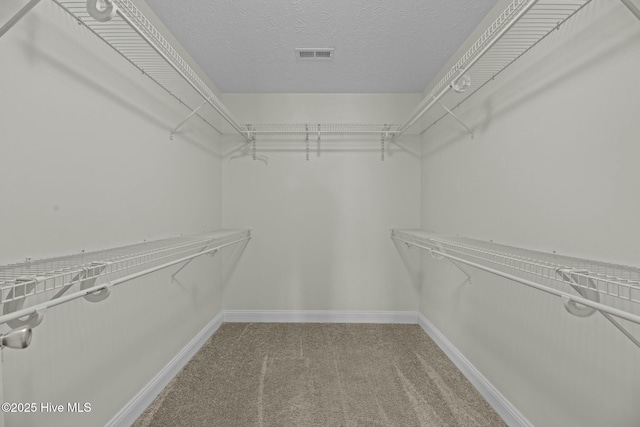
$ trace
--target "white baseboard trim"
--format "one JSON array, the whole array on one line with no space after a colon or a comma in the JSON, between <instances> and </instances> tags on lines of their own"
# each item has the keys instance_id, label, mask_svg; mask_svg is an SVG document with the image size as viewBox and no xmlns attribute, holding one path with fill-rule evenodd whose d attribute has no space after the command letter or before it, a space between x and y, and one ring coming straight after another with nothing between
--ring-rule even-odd
<instances>
[{"instance_id":1,"label":"white baseboard trim","mask_svg":"<svg viewBox=\"0 0 640 427\"><path fill-rule=\"evenodd\" d=\"M418 324L418 313L414 311L347 311L325 310L226 310L224 313L224 322L252 323L378 323L401 324Z\"/></svg>"},{"instance_id":2,"label":"white baseboard trim","mask_svg":"<svg viewBox=\"0 0 640 427\"><path fill-rule=\"evenodd\" d=\"M420 313L418 313L418 323L421 327L433 340L474 386L485 399L510 427L531 427L533 426L475 367L441 332Z\"/></svg>"},{"instance_id":3,"label":"white baseboard trim","mask_svg":"<svg viewBox=\"0 0 640 427\"><path fill-rule=\"evenodd\" d=\"M221 312L204 327L172 360L139 392L106 424L106 427L130 427L167 385L216 331L223 324L224 314Z\"/></svg>"},{"instance_id":4,"label":"white baseboard trim","mask_svg":"<svg viewBox=\"0 0 640 427\"><path fill-rule=\"evenodd\" d=\"M130 401L107 423L106 427L130 427L167 385L224 322L255 323L367 323L418 324L436 343L510 427L532 427L531 423L476 369L443 334L420 313L412 311L355 311L309 310L294 311L284 310L226 310L215 317Z\"/></svg>"}]
</instances>

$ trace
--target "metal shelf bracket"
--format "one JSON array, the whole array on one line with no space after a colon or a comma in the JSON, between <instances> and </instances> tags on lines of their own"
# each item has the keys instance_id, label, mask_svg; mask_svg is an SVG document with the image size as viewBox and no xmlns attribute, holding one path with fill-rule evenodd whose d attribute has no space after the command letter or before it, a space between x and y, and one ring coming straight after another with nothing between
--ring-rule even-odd
<instances>
[{"instance_id":1,"label":"metal shelf bracket","mask_svg":"<svg viewBox=\"0 0 640 427\"><path fill-rule=\"evenodd\" d=\"M104 288L95 292L90 293L84 296L84 299L90 302L100 302L104 300L111 295L110 288L108 286ZM89 269L96 269L99 271L98 274L103 274L109 264L105 263L93 262L89 268L84 271L86 271L85 276L86 278ZM88 279L81 281L80 286L81 290L92 288L94 287L97 279L97 277L92 277Z\"/></svg>"},{"instance_id":2,"label":"metal shelf bracket","mask_svg":"<svg viewBox=\"0 0 640 427\"><path fill-rule=\"evenodd\" d=\"M575 283L575 285L571 285L572 288L582 296L596 302L600 302L599 294L595 290L591 291L586 289L578 284L579 278L589 271L587 270L557 269L556 272L564 280L568 282ZM588 317L595 313L597 310L591 307L587 307L570 300L563 299L565 309L570 313L578 317ZM587 286L590 288L596 289L595 283L589 278Z\"/></svg>"},{"instance_id":3,"label":"metal shelf bracket","mask_svg":"<svg viewBox=\"0 0 640 427\"><path fill-rule=\"evenodd\" d=\"M252 159L255 161L257 158L256 136L252 133L251 129L251 125L248 125L247 136L251 144L252 155Z\"/></svg>"},{"instance_id":4,"label":"metal shelf bracket","mask_svg":"<svg viewBox=\"0 0 640 427\"><path fill-rule=\"evenodd\" d=\"M17 23L32 9L41 1L39 0L30 0L26 5L21 8L18 12L3 25L0 28L0 38L13 27Z\"/></svg>"},{"instance_id":5,"label":"metal shelf bracket","mask_svg":"<svg viewBox=\"0 0 640 427\"><path fill-rule=\"evenodd\" d=\"M576 284L570 286L583 297L598 303L600 300L600 295L597 291L597 286L591 278L588 279L587 289L583 284L579 283L580 278L584 279L589 270L557 269L556 273L561 276L564 281ZM640 347L640 341L636 338L622 325L607 313L600 310L577 303L569 296L563 296L562 299L565 309L570 313L578 317L587 317L597 312L601 314L621 332L637 346Z\"/></svg>"},{"instance_id":6,"label":"metal shelf bracket","mask_svg":"<svg viewBox=\"0 0 640 427\"><path fill-rule=\"evenodd\" d=\"M463 285L466 283L473 284L471 276L462 266L462 264L461 264L456 261L452 260L450 260L453 264L455 266L465 275L467 279L462 283Z\"/></svg>"},{"instance_id":7,"label":"metal shelf bracket","mask_svg":"<svg viewBox=\"0 0 640 427\"><path fill-rule=\"evenodd\" d=\"M31 328L34 328L41 324L44 318L44 313L46 310L46 308L39 308L39 309L31 313L26 317L15 319L7 322L8 326L13 329L19 329L27 326Z\"/></svg>"},{"instance_id":8,"label":"metal shelf bracket","mask_svg":"<svg viewBox=\"0 0 640 427\"><path fill-rule=\"evenodd\" d=\"M306 149L306 161L308 161L310 160L309 155L309 130L308 125L305 125L306 133L305 141Z\"/></svg>"},{"instance_id":9,"label":"metal shelf bracket","mask_svg":"<svg viewBox=\"0 0 640 427\"><path fill-rule=\"evenodd\" d=\"M451 110L443 104L438 100L435 101L451 116L470 134L471 139L474 139L474 134L472 130Z\"/></svg>"},{"instance_id":10,"label":"metal shelf bracket","mask_svg":"<svg viewBox=\"0 0 640 427\"><path fill-rule=\"evenodd\" d=\"M230 157L229 160L233 160L239 158L248 157L250 156L254 161L258 160L268 165L269 158L264 155L257 155L256 137L256 133L252 125L253 124L245 124L246 132L247 143L241 144L241 151L240 153ZM228 153L233 152L240 147L233 147Z\"/></svg>"},{"instance_id":11,"label":"metal shelf bracket","mask_svg":"<svg viewBox=\"0 0 640 427\"><path fill-rule=\"evenodd\" d=\"M385 123L381 137L381 161L385 161L385 154L386 142L389 138L389 133L390 125L386 124Z\"/></svg>"},{"instance_id":12,"label":"metal shelf bracket","mask_svg":"<svg viewBox=\"0 0 640 427\"><path fill-rule=\"evenodd\" d=\"M209 103L210 98L208 97L202 104L195 109L179 124L171 131L170 136L170 140L174 140L174 136L182 126L195 115L197 114L199 110L207 104Z\"/></svg>"},{"instance_id":13,"label":"metal shelf bracket","mask_svg":"<svg viewBox=\"0 0 640 427\"><path fill-rule=\"evenodd\" d=\"M32 328L28 326L24 326L20 328L14 329L6 334L0 335L0 349L6 347L16 349L23 349L29 346L32 338Z\"/></svg>"},{"instance_id":14,"label":"metal shelf bracket","mask_svg":"<svg viewBox=\"0 0 640 427\"><path fill-rule=\"evenodd\" d=\"M31 313L28 317L24 318L13 319L9 322L7 322L8 326L14 329L20 328L25 326L36 327L42 322L43 316L36 313ZM16 279L16 284L24 283L22 290L21 295L29 295L34 289L36 285L42 278L35 276L24 276ZM20 298L9 301L3 305L3 314L8 314L23 308L25 302L25 298ZM11 291L10 296L14 299L17 295L15 289Z\"/></svg>"},{"instance_id":15,"label":"metal shelf bracket","mask_svg":"<svg viewBox=\"0 0 640 427\"><path fill-rule=\"evenodd\" d=\"M640 8L634 4L633 0L621 0L622 3L628 8L630 12L634 14L637 19L640 20Z\"/></svg>"},{"instance_id":16,"label":"metal shelf bracket","mask_svg":"<svg viewBox=\"0 0 640 427\"><path fill-rule=\"evenodd\" d=\"M431 257L435 260L441 260L446 258L445 256L440 254L446 254L446 251L442 245L438 244L436 249L429 249L428 251ZM467 283L472 284L472 279L469 273L462 267L461 263L449 258L452 264L465 275L467 279L461 284ZM408 245L411 243L407 243Z\"/></svg>"},{"instance_id":17,"label":"metal shelf bracket","mask_svg":"<svg viewBox=\"0 0 640 427\"><path fill-rule=\"evenodd\" d=\"M176 276L194 260L196 258L192 258L186 261L178 270L171 275L171 279L172 283L177 281ZM198 253L204 252L213 242L213 240L212 240L206 244ZM218 253L218 250L215 250L208 255L213 256Z\"/></svg>"}]
</instances>

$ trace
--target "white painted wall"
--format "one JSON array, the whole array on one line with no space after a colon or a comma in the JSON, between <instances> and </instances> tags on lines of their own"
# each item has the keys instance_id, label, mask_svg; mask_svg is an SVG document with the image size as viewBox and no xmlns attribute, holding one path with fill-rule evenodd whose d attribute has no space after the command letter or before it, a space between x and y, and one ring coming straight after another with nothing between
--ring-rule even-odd
<instances>
[{"instance_id":1,"label":"white painted wall","mask_svg":"<svg viewBox=\"0 0 640 427\"><path fill-rule=\"evenodd\" d=\"M587 8L457 110L461 118L477 132L472 142L449 117L424 135L425 144L422 165L422 228L444 234L454 234L539 250L632 265L640 265L640 199L637 194L640 123L640 90L635 83L640 65L640 23L620 3L595 0ZM424 275L420 310L535 426L640 426L640 410L636 403L640 397L640 350L599 315L582 320L566 313L558 299L476 270L473 274L473 284L463 284L466 278L447 261L433 261L428 255L423 258ZM640 328L634 326L631 330L640 338Z\"/></svg>"},{"instance_id":2,"label":"white painted wall","mask_svg":"<svg viewBox=\"0 0 640 427\"><path fill-rule=\"evenodd\" d=\"M380 159L380 136L347 141L343 138L323 138L321 156L317 155L315 138L312 134L310 162L305 160L304 136L285 142L285 138L257 139L258 154L268 154L269 166L247 158L223 162L223 226L228 227L252 227L254 236L242 259L243 268L236 272L225 292L225 309L280 310L417 310L417 291L404 268L389 237L391 227L418 227L419 221L420 161L408 152L392 151L383 163ZM232 111L243 112L243 119L255 122L360 122L383 123L387 120L402 120L419 101L418 95L284 94L280 95L224 95L224 101Z\"/></svg>"},{"instance_id":3,"label":"white painted wall","mask_svg":"<svg viewBox=\"0 0 640 427\"><path fill-rule=\"evenodd\" d=\"M168 131L185 117L188 111L50 2L41 2L29 15L0 40L0 199L0 264L57 255L114 247L140 241L218 229L221 224L221 163L216 154L218 135L197 121L188 124L183 133L170 142ZM62 414L6 415L6 426L70 426L104 425L222 309L222 287L217 258L203 257L181 272L178 285L170 283L172 268L120 286L103 303L91 304L81 299L47 311L43 323L35 329L32 345L24 350L4 349L2 384L6 402L90 402L93 410L85 415ZM0 5L0 23L25 2L7 2Z\"/></svg>"}]
</instances>

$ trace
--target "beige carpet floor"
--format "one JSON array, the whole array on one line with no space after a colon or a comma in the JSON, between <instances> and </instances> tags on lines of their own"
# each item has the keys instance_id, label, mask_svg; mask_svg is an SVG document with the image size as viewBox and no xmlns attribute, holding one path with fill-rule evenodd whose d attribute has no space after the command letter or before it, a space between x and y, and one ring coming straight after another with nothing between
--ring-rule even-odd
<instances>
[{"instance_id":1,"label":"beige carpet floor","mask_svg":"<svg viewBox=\"0 0 640 427\"><path fill-rule=\"evenodd\" d=\"M225 323L213 336L158 397L134 425L138 427L149 426L349 426L502 426L506 425L455 366L417 325L331 324L281 324Z\"/></svg>"}]
</instances>

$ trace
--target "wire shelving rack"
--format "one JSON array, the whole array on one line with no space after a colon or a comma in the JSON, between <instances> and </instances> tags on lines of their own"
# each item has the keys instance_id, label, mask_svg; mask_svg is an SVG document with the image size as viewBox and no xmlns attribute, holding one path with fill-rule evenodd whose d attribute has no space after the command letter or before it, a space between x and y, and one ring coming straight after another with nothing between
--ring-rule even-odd
<instances>
[{"instance_id":1,"label":"wire shelving rack","mask_svg":"<svg viewBox=\"0 0 640 427\"><path fill-rule=\"evenodd\" d=\"M195 114L220 133L224 133L213 124L210 116L199 109L208 104L249 143L258 135L302 135L309 133L344 135L382 134L392 142L405 133L422 134L449 114L473 136L473 132L454 112L459 106L512 64L588 5L593 0L513 0L508 6L421 101L407 119L402 124L330 123L286 123L240 124L215 94L134 4L131 0L52 0L85 27L189 109L191 113L171 131L171 137ZM87 10L88 3L100 2L108 8L115 5L114 16L97 21ZM6 31L40 0L33 0L2 28ZM640 9L630 0L620 0L634 15L640 19Z\"/></svg>"},{"instance_id":2,"label":"wire shelving rack","mask_svg":"<svg viewBox=\"0 0 640 427\"><path fill-rule=\"evenodd\" d=\"M38 313L60 303L83 297L92 302L97 302L107 297L112 286L116 285L167 267L190 261L198 256L216 253L219 249L249 240L251 235L249 230L221 230L215 232L192 236L175 237L104 250L39 260L28 260L22 263L0 266L0 295L3 312L0 316L0 324L7 323L10 327L15 328L27 325L35 327L42 321ZM38 302L43 298L32 298L40 295L50 298L46 303ZM25 306L26 301L36 299L34 304ZM71 289L73 293L65 295Z\"/></svg>"},{"instance_id":3,"label":"wire shelving rack","mask_svg":"<svg viewBox=\"0 0 640 427\"><path fill-rule=\"evenodd\" d=\"M464 54L459 59L455 64L434 86L399 129L397 135L403 134L411 128L419 128L417 133L423 133L445 117L450 114L472 134L471 129L464 125L454 112L458 107L523 55L559 28L568 20L589 4L593 0L514 0Z\"/></svg>"},{"instance_id":4,"label":"wire shelving rack","mask_svg":"<svg viewBox=\"0 0 640 427\"><path fill-rule=\"evenodd\" d=\"M614 316L640 325L640 268L547 253L467 238L435 235L421 230L399 230L395 229L391 231L391 239L426 250L436 259L447 258L460 268L460 264L471 266L562 298L567 311L579 317L587 317L597 312L601 314L640 348L640 341L632 335L614 317ZM469 270L462 270L467 276Z\"/></svg>"},{"instance_id":5,"label":"wire shelving rack","mask_svg":"<svg viewBox=\"0 0 640 427\"><path fill-rule=\"evenodd\" d=\"M352 123L263 123L261 124L248 124L244 126L254 135L303 135L307 134L312 135L376 135L387 134L392 135L398 130L399 124L374 124Z\"/></svg>"},{"instance_id":6,"label":"wire shelving rack","mask_svg":"<svg viewBox=\"0 0 640 427\"><path fill-rule=\"evenodd\" d=\"M198 110L206 104L210 105L235 131L242 135L246 135L246 131L227 108L207 85L134 4L131 0L112 0L117 12L110 20L98 21L88 12L86 0L52 0L60 7L139 70L189 109L192 115L197 115L218 132L222 132L213 124L211 115L204 115ZM177 127L183 126L184 122Z\"/></svg>"}]
</instances>

